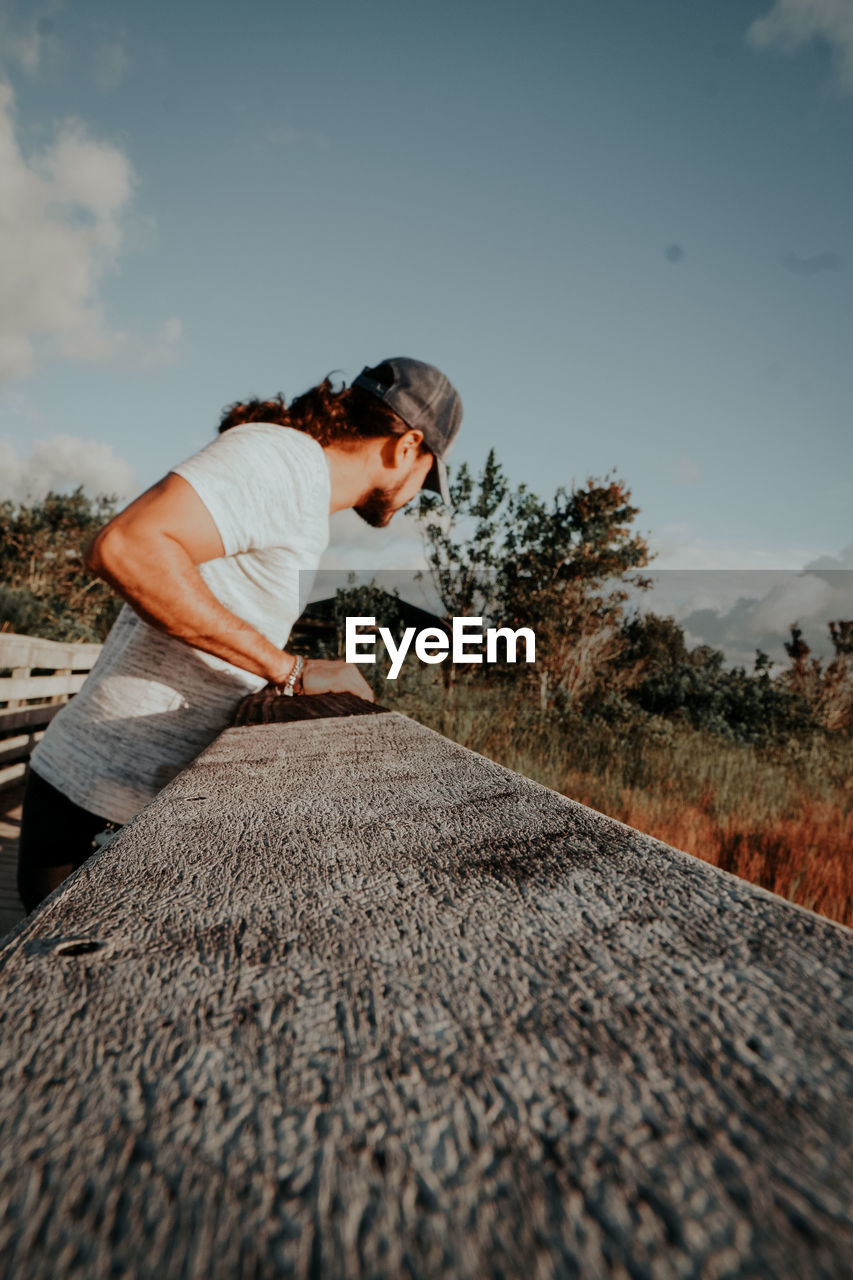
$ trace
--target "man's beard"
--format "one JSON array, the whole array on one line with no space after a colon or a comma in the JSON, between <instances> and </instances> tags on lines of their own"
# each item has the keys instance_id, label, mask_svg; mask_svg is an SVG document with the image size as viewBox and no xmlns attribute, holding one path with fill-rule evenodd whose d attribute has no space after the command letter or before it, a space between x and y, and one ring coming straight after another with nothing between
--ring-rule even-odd
<instances>
[{"instance_id":1,"label":"man's beard","mask_svg":"<svg viewBox=\"0 0 853 1280\"><path fill-rule=\"evenodd\" d=\"M373 527L386 527L397 510L395 499L403 486L399 484L392 492L378 488L371 489L363 500L352 509L368 524Z\"/></svg>"}]
</instances>

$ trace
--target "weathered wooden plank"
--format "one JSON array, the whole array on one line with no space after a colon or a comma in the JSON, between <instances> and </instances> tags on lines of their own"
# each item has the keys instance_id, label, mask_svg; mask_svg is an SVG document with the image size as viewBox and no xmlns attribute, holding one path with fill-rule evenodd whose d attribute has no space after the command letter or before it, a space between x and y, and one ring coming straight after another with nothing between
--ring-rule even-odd
<instances>
[{"instance_id":1,"label":"weathered wooden plank","mask_svg":"<svg viewBox=\"0 0 853 1280\"><path fill-rule=\"evenodd\" d=\"M19 923L25 914L17 892L17 862L18 840L22 813L23 781L16 786L0 791L0 940ZM2 996L0 996L0 1007L2 1007Z\"/></svg>"},{"instance_id":2,"label":"weathered wooden plank","mask_svg":"<svg viewBox=\"0 0 853 1280\"><path fill-rule=\"evenodd\" d=\"M11 677L0 679L0 701L8 701L52 697L58 695L71 695L80 689L86 678L86 674L65 675L57 674L48 676L39 676Z\"/></svg>"},{"instance_id":3,"label":"weathered wooden plank","mask_svg":"<svg viewBox=\"0 0 853 1280\"><path fill-rule=\"evenodd\" d=\"M6 697L8 700L8 708L15 708L21 705L20 699L14 696L12 689L15 683L24 678L29 677L29 668L25 667L20 667L12 670L10 674L11 680L5 679L4 683L7 687Z\"/></svg>"},{"instance_id":4,"label":"weathered wooden plank","mask_svg":"<svg viewBox=\"0 0 853 1280\"><path fill-rule=\"evenodd\" d=\"M852 1254L853 934L513 774L398 715L389 714L229 729L13 936L0 956L3 1075L0 1090L0 1275L11 1277L423 1277L847 1277Z\"/></svg>"},{"instance_id":5,"label":"weathered wooden plank","mask_svg":"<svg viewBox=\"0 0 853 1280\"><path fill-rule=\"evenodd\" d=\"M61 708L62 704L46 704L14 709L0 709L0 733L18 728L47 725Z\"/></svg>"},{"instance_id":6,"label":"weathered wooden plank","mask_svg":"<svg viewBox=\"0 0 853 1280\"><path fill-rule=\"evenodd\" d=\"M351 694L329 694L306 696L288 696L281 693L273 686L268 686L244 698L238 706L234 719L234 726L292 722L300 720L382 713L387 709Z\"/></svg>"},{"instance_id":7,"label":"weathered wooden plank","mask_svg":"<svg viewBox=\"0 0 853 1280\"><path fill-rule=\"evenodd\" d=\"M102 648L101 644L75 643L66 643L11 633L1 633L0 638L0 668L69 668L76 671L89 671L94 664Z\"/></svg>"},{"instance_id":8,"label":"weathered wooden plank","mask_svg":"<svg viewBox=\"0 0 853 1280\"><path fill-rule=\"evenodd\" d=\"M0 790L16 785L25 774L27 766L26 760L15 763L6 765L0 768Z\"/></svg>"},{"instance_id":9,"label":"weathered wooden plank","mask_svg":"<svg viewBox=\"0 0 853 1280\"><path fill-rule=\"evenodd\" d=\"M44 735L44 731L40 730L13 736L8 738L0 739L0 765L19 760L28 758L34 746Z\"/></svg>"}]
</instances>

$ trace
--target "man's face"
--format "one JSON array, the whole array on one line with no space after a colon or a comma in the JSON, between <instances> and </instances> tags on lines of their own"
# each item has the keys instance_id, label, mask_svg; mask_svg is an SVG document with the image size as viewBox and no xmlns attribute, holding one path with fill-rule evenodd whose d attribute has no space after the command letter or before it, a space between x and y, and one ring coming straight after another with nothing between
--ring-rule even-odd
<instances>
[{"instance_id":1,"label":"man's face","mask_svg":"<svg viewBox=\"0 0 853 1280\"><path fill-rule=\"evenodd\" d=\"M412 500L420 490L433 464L433 455L427 451L422 455L416 456L409 467L407 474L389 483L386 488L376 487L370 490L353 509L364 521L373 527L386 527L394 514Z\"/></svg>"}]
</instances>

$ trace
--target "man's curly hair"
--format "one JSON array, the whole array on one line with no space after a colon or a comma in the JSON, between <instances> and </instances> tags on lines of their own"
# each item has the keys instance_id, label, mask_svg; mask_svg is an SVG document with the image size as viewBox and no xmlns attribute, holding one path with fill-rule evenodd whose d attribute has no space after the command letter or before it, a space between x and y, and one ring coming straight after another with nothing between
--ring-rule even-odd
<instances>
[{"instance_id":1,"label":"man's curly hair","mask_svg":"<svg viewBox=\"0 0 853 1280\"><path fill-rule=\"evenodd\" d=\"M252 422L274 423L304 431L324 446L331 444L344 445L357 445L361 439L403 434L409 429L404 421L378 397L359 387L345 387L335 392L329 376L323 381L295 398L288 407L281 392L269 400L253 399L235 402L224 411L218 429L219 433L242 424Z\"/></svg>"}]
</instances>

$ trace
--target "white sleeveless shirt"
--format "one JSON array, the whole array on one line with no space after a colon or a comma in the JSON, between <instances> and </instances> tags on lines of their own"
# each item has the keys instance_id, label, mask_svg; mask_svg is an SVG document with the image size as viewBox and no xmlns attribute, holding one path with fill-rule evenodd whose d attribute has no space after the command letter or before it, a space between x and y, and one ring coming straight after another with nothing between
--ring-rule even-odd
<instances>
[{"instance_id":1,"label":"white sleeveless shirt","mask_svg":"<svg viewBox=\"0 0 853 1280\"><path fill-rule=\"evenodd\" d=\"M33 770L82 808L115 822L126 823L229 724L240 698L265 686L266 679L157 631L125 603L84 686L54 718L30 757ZM222 537L225 555L197 566L206 584L226 608L255 627L275 645L285 647L291 629L305 605L316 568L329 540L330 477L322 446L303 432L273 424L251 423L229 429L172 470L187 480L202 500Z\"/></svg>"}]
</instances>

